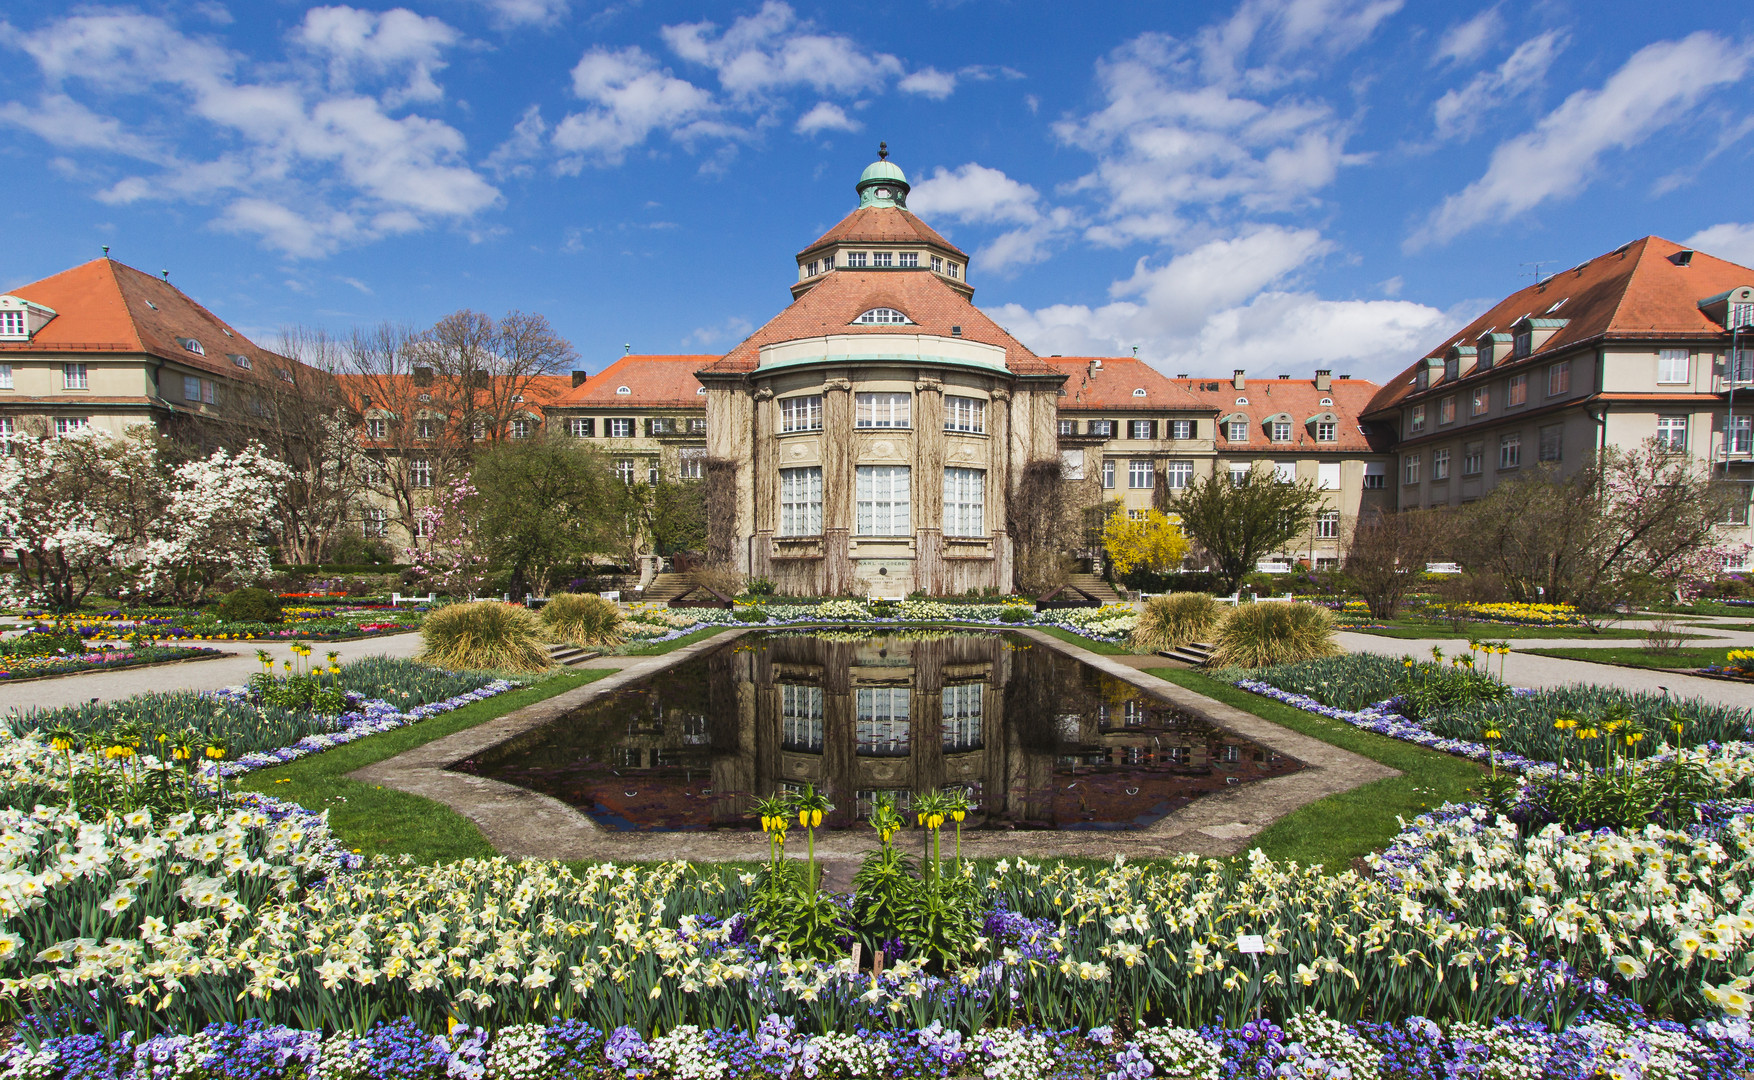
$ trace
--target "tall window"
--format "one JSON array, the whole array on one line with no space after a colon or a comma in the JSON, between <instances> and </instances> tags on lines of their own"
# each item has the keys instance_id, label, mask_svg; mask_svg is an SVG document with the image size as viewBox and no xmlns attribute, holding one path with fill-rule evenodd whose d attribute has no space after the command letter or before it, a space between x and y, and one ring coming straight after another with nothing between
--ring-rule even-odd
<instances>
[{"instance_id":1,"label":"tall window","mask_svg":"<svg viewBox=\"0 0 1754 1080\"><path fill-rule=\"evenodd\" d=\"M823 749L824 735L823 688L818 685L781 683L779 687L781 701L782 749L797 751L819 752Z\"/></svg>"},{"instance_id":2,"label":"tall window","mask_svg":"<svg viewBox=\"0 0 1754 1080\"><path fill-rule=\"evenodd\" d=\"M1690 382L1690 349L1662 349L1658 361L1657 382L1667 384L1684 384Z\"/></svg>"},{"instance_id":3,"label":"tall window","mask_svg":"<svg viewBox=\"0 0 1754 1080\"><path fill-rule=\"evenodd\" d=\"M1151 489L1154 484L1154 462L1149 459L1130 459L1129 464L1129 489Z\"/></svg>"},{"instance_id":4,"label":"tall window","mask_svg":"<svg viewBox=\"0 0 1754 1080\"><path fill-rule=\"evenodd\" d=\"M945 685L941 691L941 729L942 747L947 752L961 752L979 749L982 745L983 732L984 682Z\"/></svg>"},{"instance_id":5,"label":"tall window","mask_svg":"<svg viewBox=\"0 0 1754 1080\"><path fill-rule=\"evenodd\" d=\"M13 417L0 417L0 456L10 455L12 448L12 442L16 434L16 427Z\"/></svg>"},{"instance_id":6,"label":"tall window","mask_svg":"<svg viewBox=\"0 0 1754 1080\"><path fill-rule=\"evenodd\" d=\"M704 478L704 469L705 449L698 447L687 447L680 450L678 456L678 474L680 480L698 480Z\"/></svg>"},{"instance_id":7,"label":"tall window","mask_svg":"<svg viewBox=\"0 0 1754 1080\"><path fill-rule=\"evenodd\" d=\"M1520 467L1520 454L1521 440L1520 433L1513 433L1501 435L1500 439L1498 469L1503 470L1513 469Z\"/></svg>"},{"instance_id":8,"label":"tall window","mask_svg":"<svg viewBox=\"0 0 1754 1080\"><path fill-rule=\"evenodd\" d=\"M1292 423L1288 420L1274 420L1271 427L1271 435L1272 441L1280 443L1290 442L1292 438Z\"/></svg>"},{"instance_id":9,"label":"tall window","mask_svg":"<svg viewBox=\"0 0 1754 1080\"><path fill-rule=\"evenodd\" d=\"M1729 452L1733 454L1748 454L1754 447L1754 418L1747 415L1736 415L1731 418L1727 433Z\"/></svg>"},{"instance_id":10,"label":"tall window","mask_svg":"<svg viewBox=\"0 0 1754 1080\"><path fill-rule=\"evenodd\" d=\"M593 437L595 432L595 425L594 418L569 418L567 422L567 430L571 436L579 438Z\"/></svg>"},{"instance_id":11,"label":"tall window","mask_svg":"<svg viewBox=\"0 0 1754 1080\"><path fill-rule=\"evenodd\" d=\"M1192 440L1195 436L1194 420L1172 420L1170 424L1170 438L1176 440Z\"/></svg>"},{"instance_id":12,"label":"tall window","mask_svg":"<svg viewBox=\"0 0 1754 1080\"><path fill-rule=\"evenodd\" d=\"M1439 401L1438 424L1443 425L1454 423L1456 411L1456 398L1451 395L1443 398Z\"/></svg>"},{"instance_id":13,"label":"tall window","mask_svg":"<svg viewBox=\"0 0 1754 1080\"><path fill-rule=\"evenodd\" d=\"M911 688L906 686L858 687L855 693L855 720L856 754L860 756L907 756L910 751L910 710Z\"/></svg>"},{"instance_id":14,"label":"tall window","mask_svg":"<svg viewBox=\"0 0 1754 1080\"><path fill-rule=\"evenodd\" d=\"M1135 440L1150 440L1154 438L1153 421L1146 419L1134 419L1129 422L1129 438Z\"/></svg>"},{"instance_id":15,"label":"tall window","mask_svg":"<svg viewBox=\"0 0 1754 1080\"><path fill-rule=\"evenodd\" d=\"M1688 416L1680 416L1659 416L1657 422L1656 437L1658 445L1661 449L1671 452L1685 452L1687 445Z\"/></svg>"},{"instance_id":16,"label":"tall window","mask_svg":"<svg viewBox=\"0 0 1754 1080\"><path fill-rule=\"evenodd\" d=\"M1754 350L1740 349L1729 355L1725 365L1725 376L1728 381L1738 384L1744 384L1754 381Z\"/></svg>"},{"instance_id":17,"label":"tall window","mask_svg":"<svg viewBox=\"0 0 1754 1080\"><path fill-rule=\"evenodd\" d=\"M1557 462L1562 461L1563 425L1548 425L1540 428L1538 434L1539 439L1538 446L1539 460L1543 462Z\"/></svg>"},{"instance_id":18,"label":"tall window","mask_svg":"<svg viewBox=\"0 0 1754 1080\"><path fill-rule=\"evenodd\" d=\"M930 265L932 270L936 272L943 272L943 267L944 261L941 257L933 255L930 259Z\"/></svg>"},{"instance_id":19,"label":"tall window","mask_svg":"<svg viewBox=\"0 0 1754 1080\"><path fill-rule=\"evenodd\" d=\"M1548 371L1548 384L1547 393L1549 397L1562 395L1569 392L1570 361L1563 361L1549 366Z\"/></svg>"},{"instance_id":20,"label":"tall window","mask_svg":"<svg viewBox=\"0 0 1754 1080\"><path fill-rule=\"evenodd\" d=\"M1105 458L1102 464L1102 485L1104 489L1113 490L1116 483L1116 471L1114 459Z\"/></svg>"},{"instance_id":21,"label":"tall window","mask_svg":"<svg viewBox=\"0 0 1754 1080\"><path fill-rule=\"evenodd\" d=\"M1337 539L1339 534L1339 525L1340 515L1338 510L1326 510L1317 514L1315 521L1315 536L1319 539Z\"/></svg>"},{"instance_id":22,"label":"tall window","mask_svg":"<svg viewBox=\"0 0 1754 1080\"><path fill-rule=\"evenodd\" d=\"M1483 453L1484 443L1477 441L1464 444L1462 467L1462 476L1479 476L1483 470Z\"/></svg>"},{"instance_id":23,"label":"tall window","mask_svg":"<svg viewBox=\"0 0 1754 1080\"><path fill-rule=\"evenodd\" d=\"M780 417L780 431L783 433L820 430L822 426L822 412L823 400L821 395L808 395L781 399L779 403Z\"/></svg>"},{"instance_id":24,"label":"tall window","mask_svg":"<svg viewBox=\"0 0 1754 1080\"><path fill-rule=\"evenodd\" d=\"M1337 421L1323 420L1316 423L1316 437L1318 442L1332 442L1337 441Z\"/></svg>"},{"instance_id":25,"label":"tall window","mask_svg":"<svg viewBox=\"0 0 1754 1080\"><path fill-rule=\"evenodd\" d=\"M634 436L635 422L633 418L610 418L605 421L605 435L614 438L630 438Z\"/></svg>"},{"instance_id":26,"label":"tall window","mask_svg":"<svg viewBox=\"0 0 1754 1080\"><path fill-rule=\"evenodd\" d=\"M1472 390L1471 415L1477 417L1486 413L1490 406L1490 387L1482 386Z\"/></svg>"},{"instance_id":27,"label":"tall window","mask_svg":"<svg viewBox=\"0 0 1754 1080\"><path fill-rule=\"evenodd\" d=\"M417 438L424 440L430 440L434 438L436 433L436 422L431 419L419 419L417 422Z\"/></svg>"},{"instance_id":28,"label":"tall window","mask_svg":"<svg viewBox=\"0 0 1754 1080\"><path fill-rule=\"evenodd\" d=\"M950 431L972 433L985 433L985 400L976 398L946 395L945 400L945 430Z\"/></svg>"},{"instance_id":29,"label":"tall window","mask_svg":"<svg viewBox=\"0 0 1754 1080\"><path fill-rule=\"evenodd\" d=\"M68 363L63 365L63 389L89 389L87 365L82 363Z\"/></svg>"},{"instance_id":30,"label":"tall window","mask_svg":"<svg viewBox=\"0 0 1754 1080\"><path fill-rule=\"evenodd\" d=\"M1450 464L1450 450L1446 448L1433 450L1432 471L1432 481L1438 481L1447 480L1449 476Z\"/></svg>"},{"instance_id":31,"label":"tall window","mask_svg":"<svg viewBox=\"0 0 1754 1080\"><path fill-rule=\"evenodd\" d=\"M1420 483L1421 463L1421 454L1409 454L1404 459L1404 483L1410 485Z\"/></svg>"},{"instance_id":32,"label":"tall window","mask_svg":"<svg viewBox=\"0 0 1754 1080\"><path fill-rule=\"evenodd\" d=\"M859 466L856 471L856 534L863 536L906 536L911 532L910 517L910 469L905 466Z\"/></svg>"},{"instance_id":33,"label":"tall window","mask_svg":"<svg viewBox=\"0 0 1754 1080\"><path fill-rule=\"evenodd\" d=\"M1227 422L1226 427L1226 437L1229 442L1248 442L1249 426L1247 419L1234 419Z\"/></svg>"},{"instance_id":34,"label":"tall window","mask_svg":"<svg viewBox=\"0 0 1754 1080\"><path fill-rule=\"evenodd\" d=\"M779 536L816 536L822 532L822 469L818 467L780 469L780 513Z\"/></svg>"},{"instance_id":35,"label":"tall window","mask_svg":"<svg viewBox=\"0 0 1754 1080\"><path fill-rule=\"evenodd\" d=\"M1511 406L1517 406L1527 403L1527 374L1512 375L1507 382L1507 388L1506 405Z\"/></svg>"},{"instance_id":36,"label":"tall window","mask_svg":"<svg viewBox=\"0 0 1754 1080\"><path fill-rule=\"evenodd\" d=\"M409 464L409 476L411 486L417 488L427 488L432 486L432 471L430 459L412 459Z\"/></svg>"},{"instance_id":37,"label":"tall window","mask_svg":"<svg viewBox=\"0 0 1754 1080\"><path fill-rule=\"evenodd\" d=\"M89 428L89 417L57 417L54 422L56 437L64 437Z\"/></svg>"},{"instance_id":38,"label":"tall window","mask_svg":"<svg viewBox=\"0 0 1754 1080\"><path fill-rule=\"evenodd\" d=\"M13 369L11 364L0 364L0 389L14 389Z\"/></svg>"},{"instance_id":39,"label":"tall window","mask_svg":"<svg viewBox=\"0 0 1754 1080\"><path fill-rule=\"evenodd\" d=\"M907 428L911 426L911 395L906 393L858 393L856 397L856 428Z\"/></svg>"},{"instance_id":40,"label":"tall window","mask_svg":"<svg viewBox=\"0 0 1754 1080\"><path fill-rule=\"evenodd\" d=\"M943 494L944 512L943 535L959 537L978 537L984 535L984 471L964 468L945 468L944 473L944 490Z\"/></svg>"},{"instance_id":41,"label":"tall window","mask_svg":"<svg viewBox=\"0 0 1754 1080\"><path fill-rule=\"evenodd\" d=\"M1414 405L1409 415L1409 434L1417 434L1423 431L1425 424L1425 405Z\"/></svg>"},{"instance_id":42,"label":"tall window","mask_svg":"<svg viewBox=\"0 0 1754 1080\"><path fill-rule=\"evenodd\" d=\"M368 538L381 538L387 535L388 512L385 508L369 507L362 511L362 521L363 537Z\"/></svg>"},{"instance_id":43,"label":"tall window","mask_svg":"<svg viewBox=\"0 0 1754 1080\"><path fill-rule=\"evenodd\" d=\"M199 402L201 398L201 380L194 376L183 376L183 396L186 401Z\"/></svg>"},{"instance_id":44,"label":"tall window","mask_svg":"<svg viewBox=\"0 0 1754 1080\"><path fill-rule=\"evenodd\" d=\"M631 485L635 482L637 465L634 459L628 458L616 459L614 471L618 478L625 484Z\"/></svg>"},{"instance_id":45,"label":"tall window","mask_svg":"<svg viewBox=\"0 0 1754 1080\"><path fill-rule=\"evenodd\" d=\"M1190 485L1193 474L1193 462L1189 460L1172 460L1164 463L1167 487L1172 490L1182 490Z\"/></svg>"}]
</instances>

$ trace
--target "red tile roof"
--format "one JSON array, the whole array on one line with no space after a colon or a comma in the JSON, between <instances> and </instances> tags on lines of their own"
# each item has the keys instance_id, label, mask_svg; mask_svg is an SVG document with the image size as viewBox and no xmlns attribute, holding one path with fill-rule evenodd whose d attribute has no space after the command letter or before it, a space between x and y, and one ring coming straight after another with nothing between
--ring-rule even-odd
<instances>
[{"instance_id":1,"label":"red tile roof","mask_svg":"<svg viewBox=\"0 0 1754 1080\"><path fill-rule=\"evenodd\" d=\"M762 345L836 334L877 334L916 333L952 337L952 327L961 327L961 338L1005 348L1008 368L1016 375L1049 375L1058 373L930 270L837 270L824 276L821 281L721 359L701 369L712 372L755 371ZM855 325L853 319L875 307L888 307L906 314L917 326Z\"/></svg>"},{"instance_id":2,"label":"red tile roof","mask_svg":"<svg viewBox=\"0 0 1754 1080\"><path fill-rule=\"evenodd\" d=\"M1047 357L1042 362L1068 375L1059 404L1060 411L1112 410L1207 410L1210 405L1194 395L1188 383L1172 381L1136 357ZM1145 396L1137 396L1135 390L1146 391ZM1101 368L1092 367L1099 361Z\"/></svg>"},{"instance_id":3,"label":"red tile roof","mask_svg":"<svg viewBox=\"0 0 1754 1080\"><path fill-rule=\"evenodd\" d=\"M1754 284L1754 270L1696 251L1685 266L1671 257L1687 249L1662 237L1648 236L1509 295L1425 356L1440 359L1453 344L1473 345L1484 332L1512 333L1511 327L1526 317L1567 320L1531 357L1500 362L1493 371L1539 363L1567 349L1598 340L1693 340L1722 336L1723 328L1699 310L1698 301L1739 286ZM1398 406L1414 393L1416 372L1422 359L1388 382L1366 409L1366 415Z\"/></svg>"},{"instance_id":4,"label":"red tile roof","mask_svg":"<svg viewBox=\"0 0 1754 1080\"><path fill-rule=\"evenodd\" d=\"M967 256L912 213L901 208L872 206L854 210L816 241L798 253L799 259L827 245L844 242L857 243L929 243L966 260Z\"/></svg>"},{"instance_id":5,"label":"red tile roof","mask_svg":"<svg viewBox=\"0 0 1754 1080\"><path fill-rule=\"evenodd\" d=\"M1236 390L1231 380L1195 380L1184 381L1186 386L1221 418L1241 413L1249 417L1251 438L1245 443L1230 443L1224 438L1217 439L1217 451L1222 454L1243 451L1267 453L1280 452L1288 446L1308 452L1381 452L1387 448L1388 431L1360 423L1360 416L1380 388L1369 380L1333 379L1328 390L1319 390L1312 379L1246 379L1244 390ZM1336 442L1320 443L1315 440L1313 428L1305 423L1312 416L1333 412L1337 421ZM1266 420L1282 413L1290 416L1294 438L1290 444L1269 442ZM1217 382L1219 389L1205 389ZM1322 405L1324 399L1333 401L1331 405ZM1246 397L1247 404L1236 403Z\"/></svg>"},{"instance_id":6,"label":"red tile roof","mask_svg":"<svg viewBox=\"0 0 1754 1080\"><path fill-rule=\"evenodd\" d=\"M0 353L53 351L146 353L231 377L248 377L248 373L228 359L227 353L243 354L256 364L279 368L289 361L255 344L168 282L108 258L99 258L14 290L10 293L53 309L58 314L27 342L0 342ZM179 336L200 342L206 355L194 354L178 343Z\"/></svg>"},{"instance_id":7,"label":"red tile roof","mask_svg":"<svg viewBox=\"0 0 1754 1080\"><path fill-rule=\"evenodd\" d=\"M364 408L364 399L368 396L388 391L394 392L403 402L433 388L415 385L412 374L386 375L344 373L334 376L355 408ZM518 403L536 416L542 416L545 406L554 406L571 388L571 375L535 375L521 380L523 401Z\"/></svg>"},{"instance_id":8,"label":"red tile roof","mask_svg":"<svg viewBox=\"0 0 1754 1080\"><path fill-rule=\"evenodd\" d=\"M705 408L705 402L696 373L720 359L713 355L627 355L577 387L570 388L555 405L563 407L644 407ZM629 389L626 395L617 392L623 385Z\"/></svg>"}]
</instances>

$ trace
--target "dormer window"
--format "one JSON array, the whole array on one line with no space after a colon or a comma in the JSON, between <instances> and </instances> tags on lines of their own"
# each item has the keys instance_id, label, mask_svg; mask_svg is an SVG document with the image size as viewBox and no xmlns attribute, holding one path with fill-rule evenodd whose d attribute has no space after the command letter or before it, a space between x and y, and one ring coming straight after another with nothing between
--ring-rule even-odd
<instances>
[{"instance_id":1,"label":"dormer window","mask_svg":"<svg viewBox=\"0 0 1754 1080\"><path fill-rule=\"evenodd\" d=\"M235 366L246 370L251 369L252 365L250 358L246 355L238 353L229 353L228 357Z\"/></svg>"},{"instance_id":2,"label":"dormer window","mask_svg":"<svg viewBox=\"0 0 1754 1080\"><path fill-rule=\"evenodd\" d=\"M697 387L696 394L699 395L706 395L706 390L704 386L700 386L702 387Z\"/></svg>"},{"instance_id":3,"label":"dormer window","mask_svg":"<svg viewBox=\"0 0 1754 1080\"><path fill-rule=\"evenodd\" d=\"M1319 400L1319 404L1323 407L1331 407L1334 403L1333 398L1325 397Z\"/></svg>"},{"instance_id":4,"label":"dormer window","mask_svg":"<svg viewBox=\"0 0 1754 1080\"><path fill-rule=\"evenodd\" d=\"M1238 406L1245 406L1249 404L1249 399L1246 397L1237 397L1234 403Z\"/></svg>"},{"instance_id":5,"label":"dormer window","mask_svg":"<svg viewBox=\"0 0 1754 1080\"><path fill-rule=\"evenodd\" d=\"M893 265L893 252L872 252L872 266L888 268Z\"/></svg>"},{"instance_id":6,"label":"dormer window","mask_svg":"<svg viewBox=\"0 0 1754 1080\"><path fill-rule=\"evenodd\" d=\"M957 263L952 262L948 264L948 276L953 279L958 279L960 268Z\"/></svg>"},{"instance_id":7,"label":"dormer window","mask_svg":"<svg viewBox=\"0 0 1754 1080\"><path fill-rule=\"evenodd\" d=\"M204 348L199 341L191 338L179 337L175 339L180 346L192 354L204 356L205 352Z\"/></svg>"},{"instance_id":8,"label":"dormer window","mask_svg":"<svg viewBox=\"0 0 1754 1080\"><path fill-rule=\"evenodd\" d=\"M624 385L622 386L618 386L615 392L618 395L631 395L631 391L630 387Z\"/></svg>"},{"instance_id":9,"label":"dormer window","mask_svg":"<svg viewBox=\"0 0 1754 1080\"><path fill-rule=\"evenodd\" d=\"M1147 391L1143 388L1135 388L1132 393L1132 397L1141 398L1147 397Z\"/></svg>"},{"instance_id":10,"label":"dormer window","mask_svg":"<svg viewBox=\"0 0 1754 1080\"><path fill-rule=\"evenodd\" d=\"M919 264L918 259L919 257L917 252L903 252L898 254L897 258L899 266L905 268L917 268Z\"/></svg>"},{"instance_id":11,"label":"dormer window","mask_svg":"<svg viewBox=\"0 0 1754 1080\"><path fill-rule=\"evenodd\" d=\"M938 256L932 256L930 260L931 269L935 272L942 273L944 270L944 260Z\"/></svg>"},{"instance_id":12,"label":"dormer window","mask_svg":"<svg viewBox=\"0 0 1754 1080\"><path fill-rule=\"evenodd\" d=\"M850 268L862 268L867 266L869 261L869 255L865 252L849 252L847 255L847 266Z\"/></svg>"},{"instance_id":13,"label":"dormer window","mask_svg":"<svg viewBox=\"0 0 1754 1080\"><path fill-rule=\"evenodd\" d=\"M1276 419L1271 423L1270 430L1271 440L1276 443L1289 443L1292 438L1292 424L1290 420Z\"/></svg>"},{"instance_id":14,"label":"dormer window","mask_svg":"<svg viewBox=\"0 0 1754 1080\"><path fill-rule=\"evenodd\" d=\"M1533 336L1531 331L1527 329L1521 329L1513 336L1513 355L1518 358L1528 356L1532 351Z\"/></svg>"},{"instance_id":15,"label":"dormer window","mask_svg":"<svg viewBox=\"0 0 1754 1080\"><path fill-rule=\"evenodd\" d=\"M885 307L869 309L856 318L855 323L865 325L910 325L912 321L899 311Z\"/></svg>"},{"instance_id":16,"label":"dormer window","mask_svg":"<svg viewBox=\"0 0 1754 1080\"><path fill-rule=\"evenodd\" d=\"M0 338L13 339L22 339L28 337L27 331L26 314L23 310L0 310Z\"/></svg>"}]
</instances>

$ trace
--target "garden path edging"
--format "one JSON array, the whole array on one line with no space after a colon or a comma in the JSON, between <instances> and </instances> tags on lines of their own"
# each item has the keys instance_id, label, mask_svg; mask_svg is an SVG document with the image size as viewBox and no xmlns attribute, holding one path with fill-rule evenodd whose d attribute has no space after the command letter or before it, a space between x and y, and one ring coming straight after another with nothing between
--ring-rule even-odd
<instances>
[{"instance_id":1,"label":"garden path edging","mask_svg":"<svg viewBox=\"0 0 1754 1080\"><path fill-rule=\"evenodd\" d=\"M617 832L601 829L584 813L552 797L489 778L450 771L448 766L556 720L593 700L763 627L736 627L663 655L642 658L612 675L350 773L350 779L382 785L439 802L473 821L502 856L570 861L630 860L757 861L765 856L765 844L758 833L715 831L656 833ZM1387 766L1280 726L1039 631L1007 627L1304 764L1302 770L1202 796L1145 829L1121 831L1026 831L965 834L962 849L967 857L1160 857L1178 854L1225 855L1239 853L1260 832L1286 814L1316 800L1400 774ZM876 836L863 828L817 835L816 857L832 862L857 860L877 846ZM804 844L793 843L789 854L802 856Z\"/></svg>"}]
</instances>

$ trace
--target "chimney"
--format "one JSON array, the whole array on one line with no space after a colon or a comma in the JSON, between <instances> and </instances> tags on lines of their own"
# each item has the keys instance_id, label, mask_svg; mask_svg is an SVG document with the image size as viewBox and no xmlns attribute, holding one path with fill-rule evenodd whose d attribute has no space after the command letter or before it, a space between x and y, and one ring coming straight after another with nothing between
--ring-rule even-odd
<instances>
[{"instance_id":1,"label":"chimney","mask_svg":"<svg viewBox=\"0 0 1754 1080\"><path fill-rule=\"evenodd\" d=\"M1331 369L1317 369L1315 375L1315 388L1321 391L1327 391L1331 389Z\"/></svg>"},{"instance_id":2,"label":"chimney","mask_svg":"<svg viewBox=\"0 0 1754 1080\"><path fill-rule=\"evenodd\" d=\"M1233 374L1233 387L1237 390L1246 390L1246 384L1245 369L1234 369Z\"/></svg>"},{"instance_id":3,"label":"chimney","mask_svg":"<svg viewBox=\"0 0 1754 1080\"><path fill-rule=\"evenodd\" d=\"M428 366L415 366L412 370L412 380L414 385L420 387L430 387L433 383L433 369Z\"/></svg>"},{"instance_id":4,"label":"chimney","mask_svg":"<svg viewBox=\"0 0 1754 1080\"><path fill-rule=\"evenodd\" d=\"M1088 377L1093 378L1096 373L1102 369L1102 362L1100 358L1093 358L1088 367Z\"/></svg>"},{"instance_id":5,"label":"chimney","mask_svg":"<svg viewBox=\"0 0 1754 1080\"><path fill-rule=\"evenodd\" d=\"M587 372L575 370L571 372L572 381L570 385L577 387L583 384L588 378Z\"/></svg>"}]
</instances>

